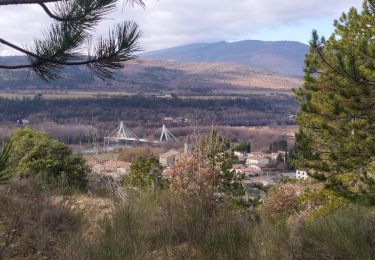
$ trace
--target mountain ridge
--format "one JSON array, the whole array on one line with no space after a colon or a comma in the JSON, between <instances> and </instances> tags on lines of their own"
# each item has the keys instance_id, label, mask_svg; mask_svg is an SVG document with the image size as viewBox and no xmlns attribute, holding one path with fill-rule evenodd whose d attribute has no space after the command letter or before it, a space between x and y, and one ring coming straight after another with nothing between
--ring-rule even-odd
<instances>
[{"instance_id":1,"label":"mountain ridge","mask_svg":"<svg viewBox=\"0 0 375 260\"><path fill-rule=\"evenodd\" d=\"M234 42L229 42L223 41L211 43L195 43L149 52L140 55L146 59L185 62L210 62L215 63L220 62L247 65L251 67L263 68L281 74L299 76L303 76L303 70L304 58L309 49L309 45L294 41L271 41L249 40Z\"/></svg>"},{"instance_id":2,"label":"mountain ridge","mask_svg":"<svg viewBox=\"0 0 375 260\"><path fill-rule=\"evenodd\" d=\"M236 42L195 43L142 54L140 56L140 63L134 62L125 63L125 69L115 72L115 78L101 82L85 67L69 67L61 71L62 79L48 83L40 80L28 70L0 70L0 90L25 89L65 89L110 90L136 92L159 91L198 91L204 89L212 90L217 89L249 89L253 88L289 90L303 85L301 80L304 55L308 50L308 46L294 41L284 41L270 42L255 40L247 40ZM0 64L21 64L27 61L24 56L0 56Z\"/></svg>"}]
</instances>

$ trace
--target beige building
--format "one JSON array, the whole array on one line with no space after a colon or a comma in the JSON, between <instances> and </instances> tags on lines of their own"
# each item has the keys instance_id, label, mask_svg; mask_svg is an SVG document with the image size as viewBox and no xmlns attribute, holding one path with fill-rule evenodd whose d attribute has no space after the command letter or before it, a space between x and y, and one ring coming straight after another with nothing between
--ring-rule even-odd
<instances>
[{"instance_id":1,"label":"beige building","mask_svg":"<svg viewBox=\"0 0 375 260\"><path fill-rule=\"evenodd\" d=\"M175 165L176 161L180 158L181 154L181 153L176 150L172 149L166 153L162 154L159 155L159 160L160 164L164 167L170 167Z\"/></svg>"}]
</instances>

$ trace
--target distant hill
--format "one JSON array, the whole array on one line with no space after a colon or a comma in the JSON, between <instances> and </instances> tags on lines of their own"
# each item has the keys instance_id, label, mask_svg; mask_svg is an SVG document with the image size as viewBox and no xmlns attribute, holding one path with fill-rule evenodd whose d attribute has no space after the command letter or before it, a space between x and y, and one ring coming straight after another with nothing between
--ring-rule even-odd
<instances>
[{"instance_id":1,"label":"distant hill","mask_svg":"<svg viewBox=\"0 0 375 260\"><path fill-rule=\"evenodd\" d=\"M142 58L149 59L174 61L183 62L190 62L231 63L247 65L253 67L263 68L277 73L291 75L301 76L303 73L304 56L309 51L309 46L298 42L290 41L263 41L249 40L230 43L224 41L213 43L200 43L187 45L142 54Z\"/></svg>"},{"instance_id":2,"label":"distant hill","mask_svg":"<svg viewBox=\"0 0 375 260\"><path fill-rule=\"evenodd\" d=\"M46 82L42 81L26 70L0 70L0 90L35 89L54 89L65 90L74 89L104 91L122 91L139 93L175 91L180 92L210 92L214 90L243 89L278 89L287 90L301 86L301 78L277 74L264 69L254 68L244 65L221 63L176 62L149 60L142 60L139 62L131 62L127 63L126 68L116 73L114 80L103 81L97 78L84 67L71 67L65 70L62 74L63 78L59 80L51 82ZM24 58L20 57L0 57L0 63L11 63L16 64L22 63Z\"/></svg>"}]
</instances>

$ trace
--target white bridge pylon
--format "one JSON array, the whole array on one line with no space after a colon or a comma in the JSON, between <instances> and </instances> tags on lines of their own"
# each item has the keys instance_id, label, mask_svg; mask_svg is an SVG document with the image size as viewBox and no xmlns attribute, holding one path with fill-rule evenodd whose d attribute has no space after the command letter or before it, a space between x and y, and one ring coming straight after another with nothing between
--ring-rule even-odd
<instances>
[{"instance_id":1,"label":"white bridge pylon","mask_svg":"<svg viewBox=\"0 0 375 260\"><path fill-rule=\"evenodd\" d=\"M173 140L174 141L178 141L178 140L173 134L170 130L167 129L165 125L163 125L162 128L158 129L153 135L159 142L167 141L166 142Z\"/></svg>"},{"instance_id":2,"label":"white bridge pylon","mask_svg":"<svg viewBox=\"0 0 375 260\"><path fill-rule=\"evenodd\" d=\"M126 127L123 121L121 121L119 127L117 127L109 136L105 137L106 140L121 141L119 140L132 141L136 141L140 139L130 130L130 129Z\"/></svg>"},{"instance_id":3,"label":"white bridge pylon","mask_svg":"<svg viewBox=\"0 0 375 260\"><path fill-rule=\"evenodd\" d=\"M126 126L123 121L121 121L119 127L116 128L109 136L105 137L105 141L113 141L117 142L122 141L134 141L146 143L158 143L167 142L172 140L174 141L178 141L178 140L173 134L173 133L168 130L164 124L162 128L158 129L153 135L157 141L152 141L145 139L138 138L134 132L128 128Z\"/></svg>"}]
</instances>

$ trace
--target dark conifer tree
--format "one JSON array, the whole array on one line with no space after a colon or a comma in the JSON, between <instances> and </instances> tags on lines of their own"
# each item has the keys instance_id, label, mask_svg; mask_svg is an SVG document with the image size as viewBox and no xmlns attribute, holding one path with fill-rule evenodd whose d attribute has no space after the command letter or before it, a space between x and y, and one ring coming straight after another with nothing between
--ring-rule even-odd
<instances>
[{"instance_id":1,"label":"dark conifer tree","mask_svg":"<svg viewBox=\"0 0 375 260\"><path fill-rule=\"evenodd\" d=\"M351 175L352 186L350 192L362 191L364 183L371 184L374 176L375 144L375 0L368 0L363 2L363 9L360 13L354 8L342 15L340 19L334 22L335 31L329 39L319 38L317 32L313 32L310 51L305 58L305 68L304 87L294 92L301 106L301 111L297 117L297 122L300 128L297 138L296 154L294 162L297 167L309 170L311 175L331 182L340 183L343 176Z\"/></svg>"}]
</instances>

